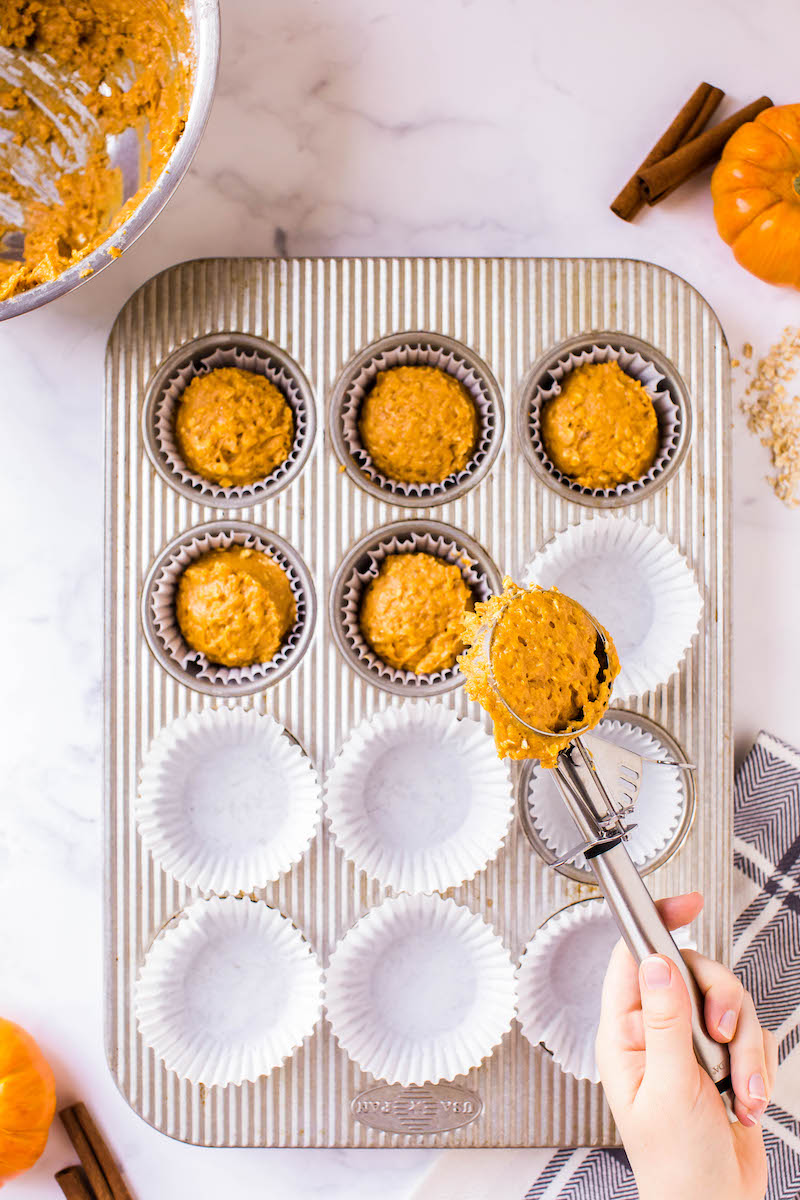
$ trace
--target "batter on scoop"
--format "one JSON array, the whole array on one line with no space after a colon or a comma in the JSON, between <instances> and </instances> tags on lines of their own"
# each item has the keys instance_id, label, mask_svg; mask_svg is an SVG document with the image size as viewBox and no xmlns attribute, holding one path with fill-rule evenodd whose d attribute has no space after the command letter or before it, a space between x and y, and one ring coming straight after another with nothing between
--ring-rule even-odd
<instances>
[{"instance_id":1,"label":"batter on scoop","mask_svg":"<svg viewBox=\"0 0 800 1200\"><path fill-rule=\"evenodd\" d=\"M598 658L598 631L580 606L554 589L522 588L506 577L502 594L478 604L465 617L464 639L469 648L457 660L466 678L466 693L489 713L494 723L494 734L499 756L517 759L539 758L544 767L554 767L559 753L576 735L569 731L586 726L591 729L599 722L609 705L613 681L621 667L613 644L606 630L608 667ZM509 706L534 728L564 735L543 738L516 721L491 684L485 649L485 629L498 619L492 642L492 665L495 681Z\"/></svg>"}]
</instances>

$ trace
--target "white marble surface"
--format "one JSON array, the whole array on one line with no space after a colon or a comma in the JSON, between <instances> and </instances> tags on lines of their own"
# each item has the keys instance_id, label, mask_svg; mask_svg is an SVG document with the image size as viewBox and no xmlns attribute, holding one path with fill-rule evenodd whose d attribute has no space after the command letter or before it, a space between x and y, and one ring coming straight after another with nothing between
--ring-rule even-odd
<instances>
[{"instance_id":1,"label":"white marble surface","mask_svg":"<svg viewBox=\"0 0 800 1200\"><path fill-rule=\"evenodd\" d=\"M0 1012L23 1023L39 1038L57 1073L61 1104L80 1096L99 1114L139 1197L256 1198L407 1198L433 1156L425 1152L213 1151L182 1146L151 1130L126 1108L106 1069L102 1048L101 907L101 629L103 350L115 313L138 284L168 264L199 255L270 254L285 241L289 253L360 254L621 255L657 261L691 280L716 308L735 353L745 339L763 351L787 323L800 321L798 293L774 290L743 273L714 233L706 178L699 179L631 226L618 221L606 207L628 172L697 81L706 78L729 91L725 112L767 91L778 104L797 100L793 0L763 0L756 10L744 0L676 0L668 7L629 0L546 3L542 0L223 0L223 57L216 104L194 167L159 220L114 267L55 305L0 327L3 512L8 519L0 583L0 605L5 633L0 810ZM734 727L740 753L761 726L799 744L797 606L800 589L800 513L783 508L763 483L767 458L737 416L735 423ZM9 1197L38 1200L58 1195L51 1174L74 1158L57 1128L38 1167L6 1189Z\"/></svg>"}]
</instances>

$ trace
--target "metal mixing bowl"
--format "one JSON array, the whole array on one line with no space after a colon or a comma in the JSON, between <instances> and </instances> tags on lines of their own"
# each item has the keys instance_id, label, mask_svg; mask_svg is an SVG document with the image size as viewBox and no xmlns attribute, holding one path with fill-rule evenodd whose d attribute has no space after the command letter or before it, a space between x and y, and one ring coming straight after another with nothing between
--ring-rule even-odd
<instances>
[{"instance_id":1,"label":"metal mixing bowl","mask_svg":"<svg viewBox=\"0 0 800 1200\"><path fill-rule=\"evenodd\" d=\"M158 214L175 190L190 164L200 141L212 104L218 66L220 39L219 0L186 0L185 13L191 29L195 62L191 98L185 128L164 170L129 218L92 252L65 270L55 279L0 302L0 321L37 308L85 283L116 260L109 252L112 246L124 249L131 245ZM131 195L139 186L139 146L131 144L126 161L119 161L124 177L131 181L126 194Z\"/></svg>"}]
</instances>

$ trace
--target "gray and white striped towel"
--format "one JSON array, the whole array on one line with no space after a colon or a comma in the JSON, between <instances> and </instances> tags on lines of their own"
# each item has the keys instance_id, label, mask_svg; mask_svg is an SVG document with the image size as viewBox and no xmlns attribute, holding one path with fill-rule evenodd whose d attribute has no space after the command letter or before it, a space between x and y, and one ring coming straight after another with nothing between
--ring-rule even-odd
<instances>
[{"instance_id":1,"label":"gray and white striped towel","mask_svg":"<svg viewBox=\"0 0 800 1200\"><path fill-rule=\"evenodd\" d=\"M779 1071L775 1092L762 1121L770 1165L768 1200L800 1200L800 752L762 731L737 774L735 789L734 844L734 906L738 916L734 928L734 959L737 973L754 997L761 1022L775 1033L779 1043ZM637 1190L623 1150L564 1150L454 1151L444 1153L413 1200L636 1200Z\"/></svg>"}]
</instances>

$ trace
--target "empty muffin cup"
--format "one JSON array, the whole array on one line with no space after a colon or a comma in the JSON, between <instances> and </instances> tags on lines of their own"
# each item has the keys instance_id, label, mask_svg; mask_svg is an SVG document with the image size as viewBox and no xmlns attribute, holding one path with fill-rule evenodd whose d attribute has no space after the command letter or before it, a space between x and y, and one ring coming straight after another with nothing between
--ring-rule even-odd
<instances>
[{"instance_id":1,"label":"empty muffin cup","mask_svg":"<svg viewBox=\"0 0 800 1200\"><path fill-rule=\"evenodd\" d=\"M218 508L235 509L263 502L284 488L300 473L312 450L316 427L315 405L310 385L298 365L282 349L263 339L242 333L221 333L204 336L178 348L159 367L150 382L142 412L143 443L156 470L169 486L190 500ZM176 439L175 422L183 393L192 381L217 369L230 367L255 373L267 379L281 394L291 410L294 429L290 452L267 476L252 483L224 486L200 475L187 464Z\"/></svg>"},{"instance_id":2,"label":"empty muffin cup","mask_svg":"<svg viewBox=\"0 0 800 1200\"><path fill-rule=\"evenodd\" d=\"M328 773L325 791L327 813L337 843L355 866L394 891L423 892L448 889L471 878L495 857L508 830L513 810L508 766L499 760L480 723L459 717L440 705L411 701L368 718L352 731Z\"/></svg>"},{"instance_id":3,"label":"empty muffin cup","mask_svg":"<svg viewBox=\"0 0 800 1200\"><path fill-rule=\"evenodd\" d=\"M433 895L403 896L387 900L371 911L350 930L335 949L326 976L325 1000L327 1015L338 1043L363 1071L388 1082L407 1085L450 1080L471 1070L489 1056L509 1029L515 1008L514 967L502 941L480 917L449 899Z\"/></svg>"},{"instance_id":4,"label":"empty muffin cup","mask_svg":"<svg viewBox=\"0 0 800 1200\"><path fill-rule=\"evenodd\" d=\"M590 899L575 903L557 912L541 925L525 949L517 973L518 998L517 1017L525 1037L534 1046L541 1044L564 1072L593 1083L600 1082L595 1055L595 1041L599 1024L603 982L613 948L620 938L616 924L603 899ZM673 935L680 949L692 948L694 943L686 930L680 928Z\"/></svg>"},{"instance_id":5,"label":"empty muffin cup","mask_svg":"<svg viewBox=\"0 0 800 1200\"><path fill-rule=\"evenodd\" d=\"M486 600L493 591L499 590L501 582L499 572L486 551L467 535L451 526L432 521L416 520L387 525L365 536L347 554L337 569L330 590L330 619L335 642L348 663L363 679L394 694L413 696L435 695L457 687L464 681L456 663L445 669L418 674L410 670L399 669L384 661L367 642L361 628L361 608L368 585L379 575L382 563L391 555L428 554L458 568L474 602Z\"/></svg>"},{"instance_id":6,"label":"empty muffin cup","mask_svg":"<svg viewBox=\"0 0 800 1200\"><path fill-rule=\"evenodd\" d=\"M350 477L362 488L377 498L409 507L429 507L454 499L476 485L487 474L500 449L504 427L504 411L499 385L486 364L469 348L446 336L431 332L406 332L385 337L364 348L345 366L333 392L330 409L330 430L335 451ZM379 373L406 366L426 366L442 370L462 384L474 403L477 420L477 436L470 458L464 467L441 480L410 482L389 478L378 469L361 437L359 418L365 398L375 385Z\"/></svg>"},{"instance_id":7,"label":"empty muffin cup","mask_svg":"<svg viewBox=\"0 0 800 1200\"><path fill-rule=\"evenodd\" d=\"M612 634L622 667L614 683L612 698L617 705L640 696L667 682L678 669L698 629L704 605L693 572L686 559L663 533L639 520L626 516L596 515L557 534L534 558L524 571L524 583L553 587L582 604Z\"/></svg>"},{"instance_id":8,"label":"empty muffin cup","mask_svg":"<svg viewBox=\"0 0 800 1200\"><path fill-rule=\"evenodd\" d=\"M141 1036L156 1058L181 1078L210 1087L254 1081L281 1066L312 1033L321 1013L322 974L312 948L288 918L259 900L212 897L195 901L174 919L155 939L147 954L135 988L135 1013Z\"/></svg>"},{"instance_id":9,"label":"empty muffin cup","mask_svg":"<svg viewBox=\"0 0 800 1200\"><path fill-rule=\"evenodd\" d=\"M665 484L677 470L687 451L691 436L691 408L686 387L673 365L653 347L630 335L610 332L581 335L558 345L536 363L523 387L518 414L518 431L523 452L541 481L566 499L601 508L615 508L640 501ZM564 382L572 371L582 365L615 362L625 373L642 384L652 400L658 424L658 446L654 462L641 477L621 483L616 487L593 489L582 485L559 470L549 456L542 434L542 413L547 403L560 393Z\"/></svg>"},{"instance_id":10,"label":"empty muffin cup","mask_svg":"<svg viewBox=\"0 0 800 1200\"><path fill-rule=\"evenodd\" d=\"M185 885L212 892L249 892L275 880L301 858L316 832L322 802L315 770L297 742L271 717L250 710L219 708L181 716L159 732L144 759L134 811L143 843L163 870Z\"/></svg>"},{"instance_id":11,"label":"empty muffin cup","mask_svg":"<svg viewBox=\"0 0 800 1200\"><path fill-rule=\"evenodd\" d=\"M223 697L250 694L273 684L293 670L305 653L312 639L316 612L316 598L310 573L299 554L283 539L276 534L245 522L219 521L196 527L174 538L152 565L142 587L142 617L144 633L151 651L164 669L180 682L199 691ZM295 620L275 655L268 661L240 667L225 667L211 662L205 654L189 647L178 624L176 612L176 596L181 574L188 566L213 550L227 549L238 546L264 553L285 572L295 603Z\"/></svg>"},{"instance_id":12,"label":"empty muffin cup","mask_svg":"<svg viewBox=\"0 0 800 1200\"><path fill-rule=\"evenodd\" d=\"M686 763L686 757L674 739L656 723L638 714L612 708L594 729L594 734L643 757L642 781L634 810L628 821L635 826L626 843L629 854L641 875L650 873L669 859L681 845L691 825L695 807L695 785L692 773L661 764L665 762ZM578 832L549 771L532 762L525 764L518 778L518 810L524 831L536 850L548 864L565 855L579 840ZM576 881L595 883L595 877L580 854L557 870Z\"/></svg>"}]
</instances>

